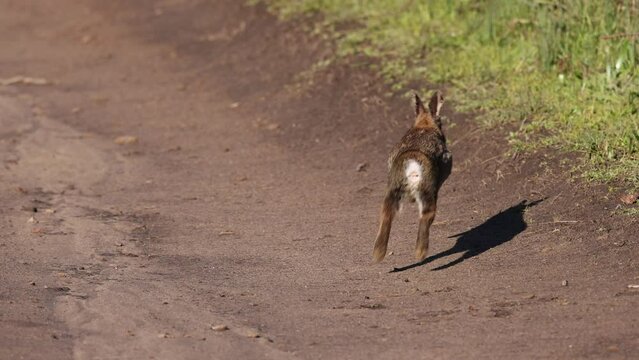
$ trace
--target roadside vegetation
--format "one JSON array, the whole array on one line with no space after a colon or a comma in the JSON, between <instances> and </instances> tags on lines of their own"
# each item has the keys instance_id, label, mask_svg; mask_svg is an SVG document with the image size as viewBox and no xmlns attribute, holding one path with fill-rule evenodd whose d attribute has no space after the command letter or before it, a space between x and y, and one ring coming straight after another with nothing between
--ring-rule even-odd
<instances>
[{"instance_id":1,"label":"roadside vegetation","mask_svg":"<svg viewBox=\"0 0 639 360\"><path fill-rule=\"evenodd\" d=\"M486 126L508 125L512 151L529 151L543 146L578 153L581 160L574 164L586 178L602 182L621 181L637 191L639 186L639 0L613 0L605 1L569 0L266 0L267 7L284 18L306 16L317 18L314 30L332 39L337 47L336 56L317 65L325 65L331 61L363 55L377 60L370 65L397 91L405 90L408 83L418 80L447 85L449 94L461 110L478 112L480 121Z\"/></svg>"}]
</instances>

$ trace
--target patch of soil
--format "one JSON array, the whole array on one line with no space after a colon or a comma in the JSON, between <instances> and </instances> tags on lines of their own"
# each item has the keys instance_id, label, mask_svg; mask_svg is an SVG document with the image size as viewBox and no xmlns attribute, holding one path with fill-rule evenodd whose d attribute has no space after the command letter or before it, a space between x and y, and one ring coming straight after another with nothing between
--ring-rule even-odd
<instances>
[{"instance_id":1,"label":"patch of soil","mask_svg":"<svg viewBox=\"0 0 639 360\"><path fill-rule=\"evenodd\" d=\"M0 39L7 51L0 52L0 79L20 74L52 80L50 85L19 85L0 88L0 98L17 109L0 134L6 155L1 182L7 220L0 232L1 256L39 266L3 265L3 301L12 301L15 316L1 323L0 334L29 334L20 342L3 342L0 356L15 357L33 343L33 357L66 358L72 353L81 358L108 357L207 358L213 353L222 358L624 358L639 351L637 313L639 298L629 286L638 282L636 218L616 215L617 198L609 198L604 188L582 184L571 176L561 154L542 153L512 159L502 130L480 131L471 118L445 105L446 130L455 161L453 173L442 189L427 262L413 263L412 249L417 230L415 206L407 205L393 226L388 257L381 265L372 264L371 253L386 176L386 154L412 122L410 101L388 94L380 78L366 69L337 64L308 77L307 70L331 51L331 45L304 33L304 22L280 23L263 9L225 0L56 1L0 0ZM50 191L47 199L66 234L31 234L21 207L30 205L22 192L8 193L16 188ZM46 277L51 290L34 292L26 279L41 279L54 269L69 276ZM48 332L60 334L54 354L35 340ZM49 304L34 314L37 332L25 321L34 301ZM36 131L23 128L25 118L37 123ZM224 324L230 331L214 332L210 326ZM125 136L136 142L114 143Z\"/></svg>"}]
</instances>

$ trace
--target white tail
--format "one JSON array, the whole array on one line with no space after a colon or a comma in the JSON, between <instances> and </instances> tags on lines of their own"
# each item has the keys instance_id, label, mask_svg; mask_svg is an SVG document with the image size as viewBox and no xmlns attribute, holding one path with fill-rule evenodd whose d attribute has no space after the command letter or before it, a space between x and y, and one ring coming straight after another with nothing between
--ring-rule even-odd
<instances>
[{"instance_id":1,"label":"white tail","mask_svg":"<svg viewBox=\"0 0 639 360\"><path fill-rule=\"evenodd\" d=\"M411 159L406 162L405 174L407 181L407 185L410 191L413 192L417 191L422 178L423 169L421 164L417 161Z\"/></svg>"}]
</instances>

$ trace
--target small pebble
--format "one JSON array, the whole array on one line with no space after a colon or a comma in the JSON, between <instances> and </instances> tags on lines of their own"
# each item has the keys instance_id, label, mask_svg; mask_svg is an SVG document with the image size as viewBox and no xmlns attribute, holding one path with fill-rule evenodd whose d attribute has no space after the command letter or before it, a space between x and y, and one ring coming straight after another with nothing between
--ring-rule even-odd
<instances>
[{"instance_id":1,"label":"small pebble","mask_svg":"<svg viewBox=\"0 0 639 360\"><path fill-rule=\"evenodd\" d=\"M563 285L561 286L568 286L568 281L567 280L563 280L561 284Z\"/></svg>"},{"instance_id":2,"label":"small pebble","mask_svg":"<svg viewBox=\"0 0 639 360\"><path fill-rule=\"evenodd\" d=\"M119 145L129 145L134 144L138 142L138 138L134 136L130 136L128 135L126 136L120 136L114 139L114 142Z\"/></svg>"},{"instance_id":3,"label":"small pebble","mask_svg":"<svg viewBox=\"0 0 639 360\"><path fill-rule=\"evenodd\" d=\"M211 326L211 329L214 331L220 331L218 332L229 330L228 326L226 325L221 324L219 325L215 325Z\"/></svg>"},{"instance_id":4,"label":"small pebble","mask_svg":"<svg viewBox=\"0 0 639 360\"><path fill-rule=\"evenodd\" d=\"M244 334L245 336L251 338L259 338L260 336L260 334L256 331L252 329L249 329L244 332Z\"/></svg>"}]
</instances>

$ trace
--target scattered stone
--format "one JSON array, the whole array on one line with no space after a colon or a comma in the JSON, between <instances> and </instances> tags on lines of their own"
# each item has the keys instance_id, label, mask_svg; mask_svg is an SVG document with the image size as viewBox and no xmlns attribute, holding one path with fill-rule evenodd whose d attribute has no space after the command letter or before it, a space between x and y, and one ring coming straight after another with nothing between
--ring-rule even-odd
<instances>
[{"instance_id":1,"label":"scattered stone","mask_svg":"<svg viewBox=\"0 0 639 360\"><path fill-rule=\"evenodd\" d=\"M220 236L225 236L234 235L235 233L234 231L228 230L223 230L225 231L221 231L217 234Z\"/></svg>"},{"instance_id":2,"label":"scattered stone","mask_svg":"<svg viewBox=\"0 0 639 360\"><path fill-rule=\"evenodd\" d=\"M271 123L267 125L266 124L265 128L270 131L272 131L277 130L280 126L279 124L275 123Z\"/></svg>"},{"instance_id":3,"label":"scattered stone","mask_svg":"<svg viewBox=\"0 0 639 360\"><path fill-rule=\"evenodd\" d=\"M227 325L221 324L219 325L215 325L211 326L211 328L213 331L217 331L220 332L229 330L229 327Z\"/></svg>"},{"instance_id":4,"label":"scattered stone","mask_svg":"<svg viewBox=\"0 0 639 360\"><path fill-rule=\"evenodd\" d=\"M626 244L625 240L621 240L613 242L613 246L614 245L617 247L622 247Z\"/></svg>"},{"instance_id":5,"label":"scattered stone","mask_svg":"<svg viewBox=\"0 0 639 360\"><path fill-rule=\"evenodd\" d=\"M360 305L360 308L370 309L374 310L379 309L383 309L386 307L382 304L377 303L373 304L364 304Z\"/></svg>"},{"instance_id":6,"label":"scattered stone","mask_svg":"<svg viewBox=\"0 0 639 360\"><path fill-rule=\"evenodd\" d=\"M33 216L31 217L26 221L29 223L37 223L37 221Z\"/></svg>"},{"instance_id":7,"label":"scattered stone","mask_svg":"<svg viewBox=\"0 0 639 360\"><path fill-rule=\"evenodd\" d=\"M70 291L71 290L70 288L65 286L60 286L62 287L57 287L49 288L53 291L59 292L63 292L65 293ZM49 289L48 285L47 287L46 285L45 288Z\"/></svg>"},{"instance_id":8,"label":"scattered stone","mask_svg":"<svg viewBox=\"0 0 639 360\"><path fill-rule=\"evenodd\" d=\"M158 338L169 338L169 334L165 332L163 333L158 334Z\"/></svg>"},{"instance_id":9,"label":"scattered stone","mask_svg":"<svg viewBox=\"0 0 639 360\"><path fill-rule=\"evenodd\" d=\"M639 284L629 284L627 287L630 289L639 289Z\"/></svg>"},{"instance_id":10,"label":"scattered stone","mask_svg":"<svg viewBox=\"0 0 639 360\"><path fill-rule=\"evenodd\" d=\"M369 164L365 162L357 165L356 170L358 172L364 172L368 168Z\"/></svg>"},{"instance_id":11,"label":"scattered stone","mask_svg":"<svg viewBox=\"0 0 639 360\"><path fill-rule=\"evenodd\" d=\"M127 145L134 144L138 142L138 138L136 136L124 135L125 136L120 136L116 138L115 138L114 142L119 145Z\"/></svg>"},{"instance_id":12,"label":"scattered stone","mask_svg":"<svg viewBox=\"0 0 639 360\"><path fill-rule=\"evenodd\" d=\"M251 338L259 338L261 337L260 333L253 329L247 329L244 333L245 336Z\"/></svg>"},{"instance_id":13,"label":"scattered stone","mask_svg":"<svg viewBox=\"0 0 639 360\"><path fill-rule=\"evenodd\" d=\"M568 281L567 280L563 280L561 284L563 286L568 286Z\"/></svg>"}]
</instances>

